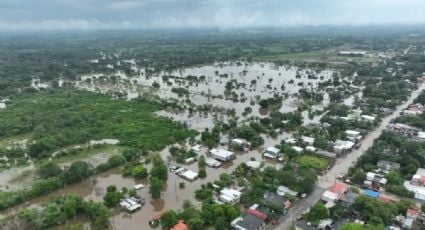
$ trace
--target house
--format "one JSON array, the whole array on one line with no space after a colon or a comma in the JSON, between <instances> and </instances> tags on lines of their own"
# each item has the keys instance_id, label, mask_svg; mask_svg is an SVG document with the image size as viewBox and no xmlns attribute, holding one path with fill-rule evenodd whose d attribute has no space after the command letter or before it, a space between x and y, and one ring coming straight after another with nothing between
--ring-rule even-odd
<instances>
[{"instance_id":1,"label":"house","mask_svg":"<svg viewBox=\"0 0 425 230\"><path fill-rule=\"evenodd\" d=\"M339 153L345 153L351 150L355 144L355 143L351 141L337 140L336 140L333 145L333 148L334 152Z\"/></svg>"},{"instance_id":2,"label":"house","mask_svg":"<svg viewBox=\"0 0 425 230\"><path fill-rule=\"evenodd\" d=\"M288 194L289 195L293 197L297 196L298 194L298 192L292 190L285 186L279 186L276 193L281 196L284 196Z\"/></svg>"},{"instance_id":3,"label":"house","mask_svg":"<svg viewBox=\"0 0 425 230\"><path fill-rule=\"evenodd\" d=\"M336 158L337 156L338 155L332 152L321 150L317 151L316 150L315 154L328 158Z\"/></svg>"},{"instance_id":4,"label":"house","mask_svg":"<svg viewBox=\"0 0 425 230\"><path fill-rule=\"evenodd\" d=\"M137 199L130 197L132 198L123 198L125 199L121 200L120 205L122 208L128 212L133 212L141 208L142 205L135 200Z\"/></svg>"},{"instance_id":5,"label":"house","mask_svg":"<svg viewBox=\"0 0 425 230\"><path fill-rule=\"evenodd\" d=\"M220 161L224 161L222 162L233 160L235 157L234 153L230 151L222 149L212 149L210 152L212 157Z\"/></svg>"},{"instance_id":6,"label":"house","mask_svg":"<svg viewBox=\"0 0 425 230\"><path fill-rule=\"evenodd\" d=\"M320 230L324 230L331 229L331 227L333 223L332 219L323 219L322 221L321 219L317 227Z\"/></svg>"},{"instance_id":7,"label":"house","mask_svg":"<svg viewBox=\"0 0 425 230\"><path fill-rule=\"evenodd\" d=\"M188 170L184 170L178 173L178 175L187 180L192 181L196 180L198 177L198 173L195 172L191 170L187 169Z\"/></svg>"},{"instance_id":8,"label":"house","mask_svg":"<svg viewBox=\"0 0 425 230\"><path fill-rule=\"evenodd\" d=\"M263 200L272 204L280 206L284 206L285 208L289 208L291 204L291 203L286 197L278 195L278 194L271 192L266 191L263 195Z\"/></svg>"},{"instance_id":9,"label":"house","mask_svg":"<svg viewBox=\"0 0 425 230\"><path fill-rule=\"evenodd\" d=\"M184 222L184 220L179 220L179 222L172 228L170 229L173 230L189 230L189 228Z\"/></svg>"},{"instance_id":10,"label":"house","mask_svg":"<svg viewBox=\"0 0 425 230\"><path fill-rule=\"evenodd\" d=\"M312 152L316 152L317 149L313 146L308 146L304 149L307 151Z\"/></svg>"},{"instance_id":11,"label":"house","mask_svg":"<svg viewBox=\"0 0 425 230\"><path fill-rule=\"evenodd\" d=\"M413 136L417 135L417 133L421 130L419 129L406 124L398 123L394 123L396 124L389 124L387 128L395 132L406 135L407 136Z\"/></svg>"},{"instance_id":12,"label":"house","mask_svg":"<svg viewBox=\"0 0 425 230\"><path fill-rule=\"evenodd\" d=\"M274 147L268 147L263 154L263 156L268 158L275 159L279 157L280 155L280 150L278 148Z\"/></svg>"},{"instance_id":13,"label":"house","mask_svg":"<svg viewBox=\"0 0 425 230\"><path fill-rule=\"evenodd\" d=\"M301 139L304 145L307 146L312 146L314 144L315 138L306 136L301 136Z\"/></svg>"},{"instance_id":14,"label":"house","mask_svg":"<svg viewBox=\"0 0 425 230\"><path fill-rule=\"evenodd\" d=\"M375 116L365 115L361 115L361 117L364 121L373 122L375 121L376 117Z\"/></svg>"},{"instance_id":15,"label":"house","mask_svg":"<svg viewBox=\"0 0 425 230\"><path fill-rule=\"evenodd\" d=\"M405 188L415 194L414 196L416 199L425 200L425 169L423 168L418 168L415 175L412 178L410 182L409 181L405 181L404 184Z\"/></svg>"},{"instance_id":16,"label":"house","mask_svg":"<svg viewBox=\"0 0 425 230\"><path fill-rule=\"evenodd\" d=\"M322 194L321 200L325 201L326 202L332 202L334 203L338 201L339 199L339 195L331 191L328 190L326 191Z\"/></svg>"},{"instance_id":17,"label":"house","mask_svg":"<svg viewBox=\"0 0 425 230\"><path fill-rule=\"evenodd\" d=\"M415 206L413 207L409 207L411 208L407 209L406 214L406 218L417 219L420 214L421 214L421 210L417 207Z\"/></svg>"},{"instance_id":18,"label":"house","mask_svg":"<svg viewBox=\"0 0 425 230\"><path fill-rule=\"evenodd\" d=\"M342 196L340 200L346 204L349 205L351 205L355 203L355 201L359 195L357 193L351 192L346 193L344 196Z\"/></svg>"},{"instance_id":19,"label":"house","mask_svg":"<svg viewBox=\"0 0 425 230\"><path fill-rule=\"evenodd\" d=\"M360 140L363 137L360 134L360 132L353 130L346 130L345 133L347 137L350 141L356 142Z\"/></svg>"},{"instance_id":20,"label":"house","mask_svg":"<svg viewBox=\"0 0 425 230\"><path fill-rule=\"evenodd\" d=\"M206 158L205 162L207 166L215 168L220 167L222 163L218 161L213 158Z\"/></svg>"},{"instance_id":21,"label":"house","mask_svg":"<svg viewBox=\"0 0 425 230\"><path fill-rule=\"evenodd\" d=\"M416 185L425 186L425 169L423 168L418 168L416 173L413 177L411 181L411 184Z\"/></svg>"},{"instance_id":22,"label":"house","mask_svg":"<svg viewBox=\"0 0 425 230\"><path fill-rule=\"evenodd\" d=\"M387 172L395 170L399 170L400 168L400 164L393 162L385 160L379 160L377 163L377 167L381 169L385 172L385 171Z\"/></svg>"},{"instance_id":23,"label":"house","mask_svg":"<svg viewBox=\"0 0 425 230\"><path fill-rule=\"evenodd\" d=\"M197 153L201 152L202 148L202 145L196 145L192 147L191 150L192 150Z\"/></svg>"},{"instance_id":24,"label":"house","mask_svg":"<svg viewBox=\"0 0 425 230\"><path fill-rule=\"evenodd\" d=\"M425 139L425 132L421 131L417 133L417 139L418 139L422 141L424 141Z\"/></svg>"},{"instance_id":25,"label":"house","mask_svg":"<svg viewBox=\"0 0 425 230\"><path fill-rule=\"evenodd\" d=\"M334 184L330 190L332 192L336 194L338 194L339 198L340 198L346 194L349 190L349 186L347 184L338 182Z\"/></svg>"},{"instance_id":26,"label":"house","mask_svg":"<svg viewBox=\"0 0 425 230\"><path fill-rule=\"evenodd\" d=\"M296 146L294 146L290 147L298 153L301 153L303 150L303 148Z\"/></svg>"},{"instance_id":27,"label":"house","mask_svg":"<svg viewBox=\"0 0 425 230\"><path fill-rule=\"evenodd\" d=\"M219 200L227 204L235 204L239 202L242 194L240 191L233 189L225 188L220 191Z\"/></svg>"},{"instance_id":28,"label":"house","mask_svg":"<svg viewBox=\"0 0 425 230\"><path fill-rule=\"evenodd\" d=\"M264 220L253 215L247 214L243 215L245 216L241 216L232 221L231 224L232 228L236 230L261 230L265 228L265 222Z\"/></svg>"},{"instance_id":29,"label":"house","mask_svg":"<svg viewBox=\"0 0 425 230\"><path fill-rule=\"evenodd\" d=\"M234 145L240 148L245 151L248 151L251 146L251 145L252 144L245 139L239 138L235 138L231 140L230 144L233 145Z\"/></svg>"},{"instance_id":30,"label":"house","mask_svg":"<svg viewBox=\"0 0 425 230\"><path fill-rule=\"evenodd\" d=\"M372 172L368 172L366 175L366 180L364 181L364 185L369 188L378 189L382 186L387 184L387 180L388 181L383 175Z\"/></svg>"}]
</instances>

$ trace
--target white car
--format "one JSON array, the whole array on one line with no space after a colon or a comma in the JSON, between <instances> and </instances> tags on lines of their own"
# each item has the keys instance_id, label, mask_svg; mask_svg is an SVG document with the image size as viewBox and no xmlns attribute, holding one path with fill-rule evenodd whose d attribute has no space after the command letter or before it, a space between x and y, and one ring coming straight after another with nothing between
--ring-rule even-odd
<instances>
[{"instance_id":1,"label":"white car","mask_svg":"<svg viewBox=\"0 0 425 230\"><path fill-rule=\"evenodd\" d=\"M145 187L145 185L141 184L136 184L138 185L134 185L133 188L137 190L139 190Z\"/></svg>"}]
</instances>

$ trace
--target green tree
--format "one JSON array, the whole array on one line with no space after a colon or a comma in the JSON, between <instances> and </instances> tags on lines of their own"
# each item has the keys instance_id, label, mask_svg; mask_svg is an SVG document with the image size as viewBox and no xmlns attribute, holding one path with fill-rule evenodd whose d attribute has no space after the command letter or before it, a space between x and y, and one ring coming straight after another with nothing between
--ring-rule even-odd
<instances>
[{"instance_id":1,"label":"green tree","mask_svg":"<svg viewBox=\"0 0 425 230\"><path fill-rule=\"evenodd\" d=\"M307 215L307 220L310 220L308 221L316 223L321 220L329 217L329 210L320 202L319 202L312 207Z\"/></svg>"},{"instance_id":2,"label":"green tree","mask_svg":"<svg viewBox=\"0 0 425 230\"><path fill-rule=\"evenodd\" d=\"M178 223L178 218L176 212L172 210L169 210L162 214L161 219L161 224L164 228L169 229L171 228Z\"/></svg>"},{"instance_id":3,"label":"green tree","mask_svg":"<svg viewBox=\"0 0 425 230\"><path fill-rule=\"evenodd\" d=\"M78 182L86 178L90 175L91 175L91 171L90 167L88 163L83 161L76 161L71 164L69 169L65 172L65 182L69 184L72 183Z\"/></svg>"},{"instance_id":4,"label":"green tree","mask_svg":"<svg viewBox=\"0 0 425 230\"><path fill-rule=\"evenodd\" d=\"M51 162L49 162L42 165L37 169L37 174L41 177L39 178L45 179L56 176L59 176L63 171L58 164Z\"/></svg>"},{"instance_id":5,"label":"green tree","mask_svg":"<svg viewBox=\"0 0 425 230\"><path fill-rule=\"evenodd\" d=\"M156 177L151 177L150 182L150 186L149 191L151 195L152 199L156 199L160 198L162 189L163 189L163 181L159 179Z\"/></svg>"},{"instance_id":6,"label":"green tree","mask_svg":"<svg viewBox=\"0 0 425 230\"><path fill-rule=\"evenodd\" d=\"M143 179L147 177L148 176L148 172L146 168L142 165L139 165L135 166L132 170L132 176L137 179Z\"/></svg>"}]
</instances>

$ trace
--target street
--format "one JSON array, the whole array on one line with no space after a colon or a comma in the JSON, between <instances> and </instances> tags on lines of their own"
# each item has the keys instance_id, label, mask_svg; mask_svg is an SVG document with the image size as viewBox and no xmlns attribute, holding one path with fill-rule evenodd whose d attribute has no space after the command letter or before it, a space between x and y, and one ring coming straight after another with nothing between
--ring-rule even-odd
<instances>
[{"instance_id":1,"label":"street","mask_svg":"<svg viewBox=\"0 0 425 230\"><path fill-rule=\"evenodd\" d=\"M273 229L284 230L290 229L293 223L293 221L310 207L320 200L322 193L333 185L338 175L345 174L348 172L349 167L355 164L355 163L362 154L373 145L374 140L378 138L389 123L390 121L399 116L401 111L408 107L415 100L425 87L424 82L418 89L412 92L409 99L403 104L398 107L391 115L384 117L380 125L374 130L369 133L361 142L360 148L354 150L343 158L339 159L337 163L324 175L318 179L315 190L307 197L296 202L294 206L289 210L288 215L285 216L279 225L278 225Z\"/></svg>"}]
</instances>

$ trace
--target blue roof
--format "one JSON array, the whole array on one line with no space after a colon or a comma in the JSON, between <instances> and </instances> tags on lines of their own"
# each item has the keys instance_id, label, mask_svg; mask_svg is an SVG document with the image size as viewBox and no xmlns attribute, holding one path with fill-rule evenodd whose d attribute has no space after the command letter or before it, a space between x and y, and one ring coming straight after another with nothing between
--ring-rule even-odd
<instances>
[{"instance_id":1,"label":"blue roof","mask_svg":"<svg viewBox=\"0 0 425 230\"><path fill-rule=\"evenodd\" d=\"M379 197L380 193L372 190L365 190L364 189L363 194L370 197L377 198Z\"/></svg>"}]
</instances>

